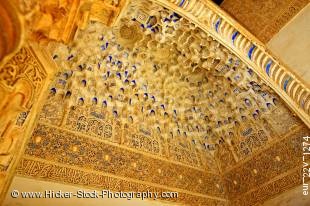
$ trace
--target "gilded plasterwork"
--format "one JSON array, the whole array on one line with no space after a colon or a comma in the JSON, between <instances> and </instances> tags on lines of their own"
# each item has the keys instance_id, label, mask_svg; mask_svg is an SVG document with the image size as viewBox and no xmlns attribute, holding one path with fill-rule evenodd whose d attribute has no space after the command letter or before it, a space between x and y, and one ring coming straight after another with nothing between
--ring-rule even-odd
<instances>
[{"instance_id":1,"label":"gilded plasterwork","mask_svg":"<svg viewBox=\"0 0 310 206\"><path fill-rule=\"evenodd\" d=\"M53 60L61 70L56 76L48 91L44 94L40 94L49 77L31 48L24 47L0 71L0 115L1 187L9 183L9 175L13 175L14 161L17 157L17 143L26 140L21 138L31 126L35 128L28 142L24 156L18 167L18 174L26 177L39 178L99 189L109 189L117 191L135 190L179 191L179 198L169 200L189 205L257 205L272 197L301 183L301 137L309 135L309 130L275 93L257 76L249 66L214 39L215 35L207 34L190 20L184 18L179 14L148 1L134 1L123 11L126 1L77 1L73 0L25 1L20 0L19 10L26 18L28 24L35 24L29 28L31 38L44 44ZM211 11L209 3L197 1L170 1L189 12L202 23L216 31L217 35L230 35L234 30L236 37L227 37L233 45L244 51L249 59L262 67L270 77L306 111L309 107L309 95L302 85L271 60L265 53L242 36L222 18ZM276 6L265 1L263 8L256 8L270 18L267 10ZM268 36L274 27L257 24L255 28L266 26L261 32ZM292 2L289 10L301 8L306 1ZM40 105L44 106L35 125L26 123L34 120ZM281 25L290 14L284 13L274 24ZM253 17L255 21L263 24L265 19L261 15ZM282 8L285 2L281 2L278 6ZM56 43L51 41L63 42L68 44ZM46 96L45 102L39 100Z\"/></svg>"},{"instance_id":2,"label":"gilded plasterwork","mask_svg":"<svg viewBox=\"0 0 310 206\"><path fill-rule=\"evenodd\" d=\"M1 175L0 182L0 191L1 195L0 199L3 197L13 175L15 167L18 162L18 157L20 154L20 145L25 145L25 136L30 135L31 131L30 129L34 121L33 119L39 107L38 103L43 100L41 91L47 88L47 79L48 73L48 69L43 68L33 49L30 45L25 46L3 66L0 69L0 96L1 100L0 107L0 171Z\"/></svg>"},{"instance_id":3,"label":"gilded plasterwork","mask_svg":"<svg viewBox=\"0 0 310 206\"><path fill-rule=\"evenodd\" d=\"M301 169L303 160L302 155L302 150L300 150L300 146L303 140L301 137L309 135L309 130L306 128L302 128L298 127L293 129L290 133L286 134L284 138L272 145L267 149L263 150L258 153L253 157L247 161L243 162L243 164L236 167L224 173L224 177L226 181L226 185L228 189L228 193L231 199L237 198L244 193L249 190L258 187L282 174L288 173L290 171L298 168ZM291 154L289 159L287 158L287 154ZM238 182L236 185L234 181Z\"/></svg>"},{"instance_id":4,"label":"gilded plasterwork","mask_svg":"<svg viewBox=\"0 0 310 206\"><path fill-rule=\"evenodd\" d=\"M284 175L268 184L265 184L257 189L249 192L232 201L231 205L245 206L252 205L259 205L265 201L274 197L278 195L283 192L287 191L297 186L302 184L301 179L302 181L302 169L298 168L289 173Z\"/></svg>"},{"instance_id":5,"label":"gilded plasterwork","mask_svg":"<svg viewBox=\"0 0 310 206\"><path fill-rule=\"evenodd\" d=\"M92 22L84 31L79 31L75 40L70 45L50 44L51 57L63 71L56 76L40 114L38 123L26 148L25 156L18 169L20 175L87 186L100 189L123 190L127 188L141 190L150 187L156 190L165 188L181 192L183 197L174 201L179 201L189 205L225 205L230 200L239 205L253 205L277 194L269 192L256 195L253 191L270 190L278 184L284 185L279 192L301 184L296 179L295 171L301 169L298 153L299 136L309 135L309 129L291 112L280 98L247 66L218 42L178 14L151 3L141 4L134 1L114 27L109 28L99 23Z\"/></svg>"},{"instance_id":6,"label":"gilded plasterwork","mask_svg":"<svg viewBox=\"0 0 310 206\"><path fill-rule=\"evenodd\" d=\"M284 0L280 1L272 0L262 0L264 1L256 0L241 1L239 0L225 0L221 5L221 7L235 18L259 39L263 42L266 43L287 23L303 8L309 3L309 0Z\"/></svg>"},{"instance_id":7,"label":"gilded plasterwork","mask_svg":"<svg viewBox=\"0 0 310 206\"><path fill-rule=\"evenodd\" d=\"M25 153L25 158L32 159L39 161L43 160L49 164L55 164L60 165L58 170L69 170L65 168L75 168L75 170L86 170L93 175L98 174L103 174L114 177L116 176L121 179L125 179L131 182L149 185L164 188L169 188L174 191L181 191L189 194L220 199L225 202L225 198L224 187L221 179L218 174L210 173L183 165L177 164L157 157L139 153L106 142L102 142L89 137L85 137L72 132L51 126L43 125L39 125L33 135ZM91 187L107 188L114 190L123 190L122 185L118 185L118 181L113 178L109 181L104 179L93 179L97 181L97 185L93 183L89 183ZM34 173L30 173L28 166L21 165L18 171L19 174L51 179L56 178L54 175L41 177L44 173L49 174L49 167L41 171L41 167L37 166L37 172L42 173L41 175ZM68 183L74 183L69 179L76 178L74 173L72 173L73 176L69 178ZM112 187L112 185L106 185L107 181L116 186L117 188ZM58 175L72 175L68 172L63 173ZM81 184L85 186L82 181L75 184ZM57 177L61 179L66 177Z\"/></svg>"},{"instance_id":8,"label":"gilded plasterwork","mask_svg":"<svg viewBox=\"0 0 310 206\"><path fill-rule=\"evenodd\" d=\"M1 171L5 172L8 168L15 152L15 145L21 140L17 137L23 132L23 123L27 117L27 113L31 108L33 104L38 97L34 93L39 93L42 88L42 85L46 76L45 72L29 47L24 47L5 65L0 70L0 86L1 90L0 94L2 99L0 105L0 126L1 148L1 157L0 159Z\"/></svg>"},{"instance_id":9,"label":"gilded plasterwork","mask_svg":"<svg viewBox=\"0 0 310 206\"><path fill-rule=\"evenodd\" d=\"M169 188L158 185L150 185L146 183L137 182L129 181L123 178L119 178L108 176L104 174L100 173L95 173L92 171L83 170L75 168L69 168L58 164L46 162L30 158L26 158L22 160L20 165L17 169L19 175L34 178L60 182L68 184L73 184L96 189L108 188L114 191L149 191L156 192L171 191L171 190L180 192L178 198L172 198L167 201L175 202L183 204L196 206L199 205L212 205L223 206L227 205L227 202L223 200L210 198L206 196L200 194L198 195L194 193L188 193L188 191L178 190L174 188ZM168 199L161 199L166 201Z\"/></svg>"}]
</instances>

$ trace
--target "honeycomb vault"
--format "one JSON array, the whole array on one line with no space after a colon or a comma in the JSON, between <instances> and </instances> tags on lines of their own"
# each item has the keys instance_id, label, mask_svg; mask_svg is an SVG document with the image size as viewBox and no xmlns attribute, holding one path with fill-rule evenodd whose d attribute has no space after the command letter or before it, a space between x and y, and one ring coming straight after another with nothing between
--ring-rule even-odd
<instances>
[{"instance_id":1,"label":"honeycomb vault","mask_svg":"<svg viewBox=\"0 0 310 206\"><path fill-rule=\"evenodd\" d=\"M244 205L255 204L269 198L267 193L263 198L254 192L261 190L261 185L266 184L272 189L276 184L287 183L287 188L297 185L301 166L299 155L300 136L309 134L307 127L291 112L280 98L245 64L214 39L178 14L150 2L133 1L128 7L118 24L110 28L94 21L84 30L79 31L74 41L69 45L50 43L48 47L52 58L63 71L57 75L46 100L37 125L29 142L23 159L18 168L18 174L70 183L98 188L108 188L112 190L170 190L180 192L180 198L170 200L191 205ZM283 173L289 173L282 178L276 178Z\"/></svg>"}]
</instances>

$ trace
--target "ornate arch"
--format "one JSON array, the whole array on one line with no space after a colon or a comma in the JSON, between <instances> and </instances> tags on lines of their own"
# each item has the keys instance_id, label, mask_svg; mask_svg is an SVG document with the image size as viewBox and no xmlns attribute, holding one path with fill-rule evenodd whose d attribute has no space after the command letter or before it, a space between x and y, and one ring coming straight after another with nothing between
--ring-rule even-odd
<instances>
[{"instance_id":1,"label":"ornate arch","mask_svg":"<svg viewBox=\"0 0 310 206\"><path fill-rule=\"evenodd\" d=\"M272 88L309 127L310 125L310 95L309 86L305 83L267 49L265 45L243 27L225 12L212 2L207 0L151 0L161 5L177 12L195 24L210 35L215 39L222 44L237 56L245 63L256 72L256 74Z\"/></svg>"}]
</instances>

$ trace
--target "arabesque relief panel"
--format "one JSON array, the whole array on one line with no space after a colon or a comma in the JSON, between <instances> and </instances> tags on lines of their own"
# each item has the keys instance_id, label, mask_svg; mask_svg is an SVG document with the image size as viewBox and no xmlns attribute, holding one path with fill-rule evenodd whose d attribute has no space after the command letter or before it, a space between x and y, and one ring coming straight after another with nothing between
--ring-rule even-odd
<instances>
[{"instance_id":1,"label":"arabesque relief panel","mask_svg":"<svg viewBox=\"0 0 310 206\"><path fill-rule=\"evenodd\" d=\"M107 176L104 174L96 173L75 168L70 168L50 162L42 161L30 158L24 158L21 162L20 166L17 169L19 175L32 178L41 179L69 184L79 185L79 186L97 189L99 190L104 188L109 189L113 191L145 191L158 192L175 191L175 189L164 187L157 185L149 185L146 183L139 183L118 178L114 177ZM178 198L170 198L168 201L183 204L196 206L199 205L209 205L226 206L228 201L219 200L186 192L188 191L178 191ZM166 201L168 199L159 199Z\"/></svg>"},{"instance_id":2,"label":"arabesque relief panel","mask_svg":"<svg viewBox=\"0 0 310 206\"><path fill-rule=\"evenodd\" d=\"M181 192L181 199L171 200L193 205L226 205L229 200L243 204L255 204L269 198L278 192L268 192L277 185L282 185L281 191L300 184L295 173L300 168L299 164L298 145L300 136L309 135L309 131L300 119L291 111L280 97L245 63L211 36L194 24L177 13L150 2L134 1L127 7L113 27L91 21L88 26L75 32L77 24L82 24L93 8L89 5L70 4L64 0L64 6L58 1L41 2L42 16L34 36L36 40L42 40L50 54L50 58L61 70L55 77L53 82L45 94L46 99L37 103L43 106L22 160L18 168L18 174L28 177L45 179L101 189L121 190L126 189L145 189L160 190L166 188ZM3 71L2 80L10 87L15 84L10 78L19 76L19 70L14 70L17 65L28 65L28 63L15 63ZM17 116L16 126L20 126L26 121L30 106L25 103L23 108L14 113L14 123ZM39 85L40 79L33 68L24 78L32 78L31 85ZM71 44L51 43L48 39L64 42L68 41L76 36ZM80 17L73 18L70 25L66 24L71 12ZM71 27L64 34L58 29L65 25ZM48 28L43 25L45 16L49 21ZM291 162L282 159L284 155L295 161ZM7 132L9 127L0 127L1 132ZM221 29L220 22L214 26L216 30ZM254 191L265 191L255 196ZM283 161L282 167L276 164ZM50 28L54 23L56 30Z\"/></svg>"},{"instance_id":3,"label":"arabesque relief panel","mask_svg":"<svg viewBox=\"0 0 310 206\"><path fill-rule=\"evenodd\" d=\"M34 122L37 110L40 106L40 102L45 98L42 92L47 89L49 82L48 75L52 73L48 68L43 68L41 62L37 57L31 45L26 45L19 50L4 66L0 68L0 96L1 100L0 107L0 151L1 155L0 160L1 182L1 194L3 195L10 182L10 180L14 174L15 166L19 159L21 145L24 145L27 135L30 135Z\"/></svg>"}]
</instances>

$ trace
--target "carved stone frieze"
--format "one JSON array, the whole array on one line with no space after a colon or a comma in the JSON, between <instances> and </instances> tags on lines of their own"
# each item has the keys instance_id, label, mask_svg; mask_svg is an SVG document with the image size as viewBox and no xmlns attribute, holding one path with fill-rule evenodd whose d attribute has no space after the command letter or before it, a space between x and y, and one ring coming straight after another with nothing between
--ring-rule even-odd
<instances>
[{"instance_id":1,"label":"carved stone frieze","mask_svg":"<svg viewBox=\"0 0 310 206\"><path fill-rule=\"evenodd\" d=\"M276 196L297 186L302 184L302 170L299 166L298 168L294 169L289 173L285 175L285 176L270 182L261 186L256 189L249 192L231 201L230 205L246 206L259 205L263 203L263 202Z\"/></svg>"},{"instance_id":2,"label":"carved stone frieze","mask_svg":"<svg viewBox=\"0 0 310 206\"><path fill-rule=\"evenodd\" d=\"M303 160L302 155L302 151L301 147L303 139L302 137L309 136L310 132L309 128L303 127L298 127L293 129L290 133L286 134L284 138L271 146L267 149L260 152L247 161L240 165L230 170L223 175L224 179L225 179L229 197L231 199L235 199L241 196L248 191L252 190L267 182L277 178L279 176L297 168L301 169ZM302 180L300 179L298 183Z\"/></svg>"},{"instance_id":3,"label":"carved stone frieze","mask_svg":"<svg viewBox=\"0 0 310 206\"><path fill-rule=\"evenodd\" d=\"M105 189L109 189L113 191L141 191L139 192L148 191L156 192L173 191L177 191L172 188L163 187L159 185L149 185L148 183L144 183L132 181L126 179L108 176L106 174L98 173L93 173L93 172L76 168L68 167L50 162L42 161L31 158L24 157L21 162L17 170L18 175L34 178L72 184L94 188L100 190ZM183 191L178 191L178 198L161 199L159 200L169 201L177 203L182 204L197 206L203 206L207 205L214 206L227 206L228 202L224 200L218 199L214 199L210 197L202 195L196 196L198 195L181 190Z\"/></svg>"},{"instance_id":4,"label":"carved stone frieze","mask_svg":"<svg viewBox=\"0 0 310 206\"><path fill-rule=\"evenodd\" d=\"M224 191L224 187L219 176L214 173L210 173L183 165L178 164L162 159L155 158L155 156L151 156L132 151L120 146L102 142L89 137L85 137L73 132L50 126L39 124L34 132L25 152L25 155L65 165L72 166L83 169L87 169L96 172L102 172L107 174L116 175L124 178L142 181L147 183L158 184L166 187L177 188L191 192L223 198L225 197Z\"/></svg>"}]
</instances>

